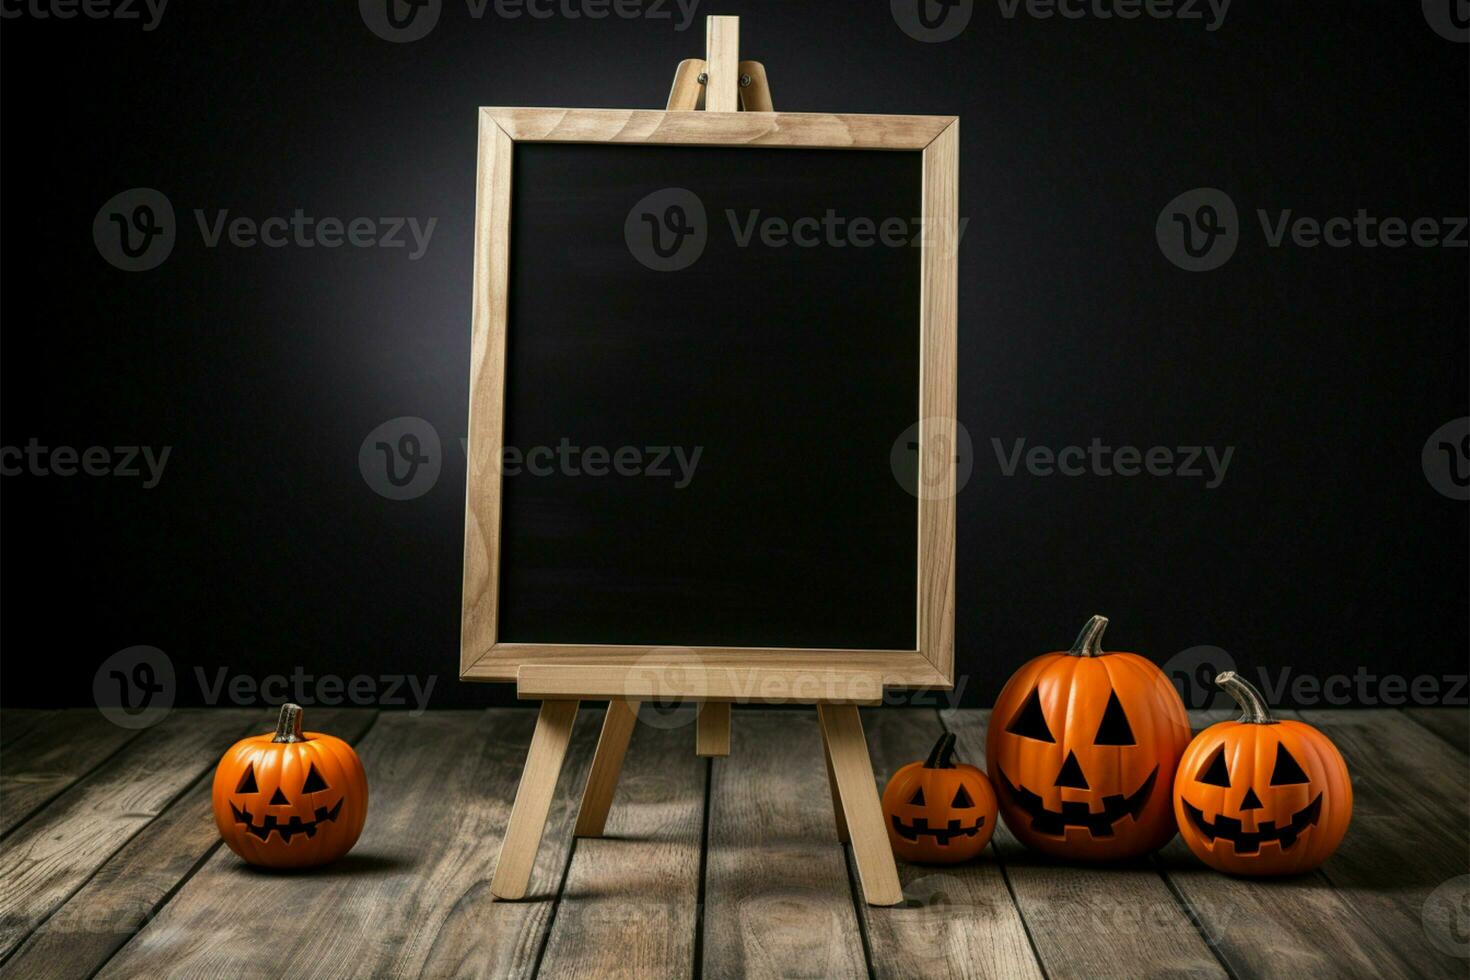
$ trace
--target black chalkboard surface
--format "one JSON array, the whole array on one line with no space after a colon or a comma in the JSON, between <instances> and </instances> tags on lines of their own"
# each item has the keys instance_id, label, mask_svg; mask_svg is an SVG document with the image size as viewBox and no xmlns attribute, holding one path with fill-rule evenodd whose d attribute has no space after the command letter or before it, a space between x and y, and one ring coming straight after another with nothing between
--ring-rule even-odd
<instances>
[{"instance_id":1,"label":"black chalkboard surface","mask_svg":"<svg viewBox=\"0 0 1470 980\"><path fill-rule=\"evenodd\" d=\"M919 419L921 250L915 232L921 210L922 156L919 150L896 151L521 142L514 145L506 347L498 641L506 643L602 643L911 650L915 647L918 501L910 492L918 455L894 444ZM868 230L896 217L910 243L883 242Z\"/></svg>"}]
</instances>

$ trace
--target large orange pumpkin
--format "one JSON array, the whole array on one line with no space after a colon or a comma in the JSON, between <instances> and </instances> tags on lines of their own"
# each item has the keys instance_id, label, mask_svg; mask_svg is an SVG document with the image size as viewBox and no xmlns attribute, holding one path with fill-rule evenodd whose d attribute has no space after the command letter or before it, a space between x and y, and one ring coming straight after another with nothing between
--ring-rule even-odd
<instances>
[{"instance_id":1,"label":"large orange pumpkin","mask_svg":"<svg viewBox=\"0 0 1470 980\"><path fill-rule=\"evenodd\" d=\"M1333 853L1345 834L1352 812L1352 789L1345 761L1330 740L1316 728L1298 721L1274 719L1258 690L1233 672L1222 672L1214 682L1237 700L1244 712L1239 720L1217 723L1196 736L1180 761L1175 781L1174 804L1181 837L1197 857L1215 870L1244 875L1280 875L1301 873L1317 868Z\"/></svg>"},{"instance_id":2,"label":"large orange pumpkin","mask_svg":"<svg viewBox=\"0 0 1470 980\"><path fill-rule=\"evenodd\" d=\"M342 740L322 733L302 731L302 708L291 703L281 707L276 731L241 739L224 754L216 769L212 790L213 809L221 837L236 854L253 864L276 868L298 868L323 864L340 858L355 844L364 825L369 800L365 772L355 752Z\"/></svg>"},{"instance_id":3,"label":"large orange pumpkin","mask_svg":"<svg viewBox=\"0 0 1470 980\"><path fill-rule=\"evenodd\" d=\"M1060 857L1090 860L1120 859L1151 852L1169 841L1176 832L1170 796L1173 774L1191 735L1185 710L1174 687L1155 664L1133 653L1104 653L1099 646L1109 620L1094 615L1069 651L1048 653L1027 663L1013 675L996 702L988 727L987 764L1007 827L1028 847Z\"/></svg>"},{"instance_id":4,"label":"large orange pumpkin","mask_svg":"<svg viewBox=\"0 0 1470 980\"><path fill-rule=\"evenodd\" d=\"M996 817L996 798L985 773L974 766L954 762L955 735L947 732L939 737L926 761L907 764L895 772L884 791L882 801L890 842L897 856L914 863L948 864L970 859L982 851L993 834Z\"/></svg>"}]
</instances>

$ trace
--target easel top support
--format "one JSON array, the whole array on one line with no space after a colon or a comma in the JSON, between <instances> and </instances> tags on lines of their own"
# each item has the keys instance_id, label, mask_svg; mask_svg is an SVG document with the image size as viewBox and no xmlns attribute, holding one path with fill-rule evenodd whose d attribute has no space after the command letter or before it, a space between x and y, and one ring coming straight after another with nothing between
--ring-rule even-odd
<instances>
[{"instance_id":1,"label":"easel top support","mask_svg":"<svg viewBox=\"0 0 1470 980\"><path fill-rule=\"evenodd\" d=\"M667 111L736 111L769 112L774 111L764 67L760 62L739 60L739 18L732 16L709 16L706 20L706 59L687 59L678 66L666 107Z\"/></svg>"}]
</instances>

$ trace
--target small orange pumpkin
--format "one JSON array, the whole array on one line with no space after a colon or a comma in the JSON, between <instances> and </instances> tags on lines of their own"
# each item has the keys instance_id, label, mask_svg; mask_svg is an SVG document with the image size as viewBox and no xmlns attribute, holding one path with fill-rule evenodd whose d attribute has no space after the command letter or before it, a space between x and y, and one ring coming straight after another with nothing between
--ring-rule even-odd
<instances>
[{"instance_id":1,"label":"small orange pumpkin","mask_svg":"<svg viewBox=\"0 0 1470 980\"><path fill-rule=\"evenodd\" d=\"M301 868L329 863L346 854L356 842L364 825L369 798L365 772L354 750L343 740L317 732L302 732L302 708L292 703L281 707L276 731L242 739L227 751L218 764L211 789L216 824L225 843L248 863L273 868Z\"/></svg>"},{"instance_id":2,"label":"small orange pumpkin","mask_svg":"<svg viewBox=\"0 0 1470 980\"><path fill-rule=\"evenodd\" d=\"M1109 620L1094 615L1069 651L1044 654L1021 667L1005 686L994 707L987 734L987 767L994 780L1002 818L1023 845L1059 857L1089 860L1115 860L1152 852L1167 843L1176 832L1170 799L1172 776L1191 735L1185 709L1173 685L1156 665L1139 654L1101 651L1101 638Z\"/></svg>"},{"instance_id":3,"label":"small orange pumpkin","mask_svg":"<svg viewBox=\"0 0 1470 980\"><path fill-rule=\"evenodd\" d=\"M986 774L974 766L954 762L955 735L946 732L939 738L926 761L910 763L900 768L887 783L882 800L890 842L895 853L908 862L943 864L965 861L981 853L995 831L996 799Z\"/></svg>"},{"instance_id":4,"label":"small orange pumpkin","mask_svg":"<svg viewBox=\"0 0 1470 980\"><path fill-rule=\"evenodd\" d=\"M1239 720L1220 722L1199 733L1182 757L1175 780L1174 807L1181 836L1194 854L1210 867L1223 872L1255 876L1297 874L1318 868L1334 851L1347 831L1352 809L1352 788L1346 764L1333 743L1319 730L1299 721L1274 719L1258 690L1234 672L1223 672L1214 681L1240 704L1243 714Z\"/></svg>"}]
</instances>

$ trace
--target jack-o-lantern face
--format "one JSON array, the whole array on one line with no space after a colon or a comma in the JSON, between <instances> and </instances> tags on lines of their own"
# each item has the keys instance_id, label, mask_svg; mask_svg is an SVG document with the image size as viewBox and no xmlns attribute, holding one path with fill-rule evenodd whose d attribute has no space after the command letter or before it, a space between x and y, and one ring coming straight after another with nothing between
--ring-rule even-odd
<instances>
[{"instance_id":1,"label":"jack-o-lantern face","mask_svg":"<svg viewBox=\"0 0 1470 980\"><path fill-rule=\"evenodd\" d=\"M229 847L249 862L267 867L304 867L330 862L346 853L357 840L366 818L367 782L360 762L349 745L329 735L301 731L301 709L295 705L284 705L276 732L243 739L228 750L217 767L212 791L217 827Z\"/></svg>"},{"instance_id":2,"label":"jack-o-lantern face","mask_svg":"<svg viewBox=\"0 0 1470 980\"><path fill-rule=\"evenodd\" d=\"M1178 767L1174 792L1175 811L1182 838L1200 859L1217 870L1246 875L1298 874L1319 867L1340 843L1350 819L1353 795L1345 763L1333 744L1319 730L1297 721L1273 719L1259 691L1232 672L1225 672L1215 682L1238 700L1244 712L1240 720L1219 723L1205 730L1189 746Z\"/></svg>"},{"instance_id":3,"label":"jack-o-lantern face","mask_svg":"<svg viewBox=\"0 0 1470 980\"><path fill-rule=\"evenodd\" d=\"M1174 771L1191 734L1184 708L1173 686L1152 662L1132 653L1102 653L1099 642L1108 620L1095 615L1069 651L1044 655L1023 666L1004 687L990 718L987 741L987 766L995 781L1001 814L1014 834L1027 846L1057 856L1090 860L1109 860L1131 857L1158 849L1176 833L1169 795Z\"/></svg>"},{"instance_id":4,"label":"jack-o-lantern face","mask_svg":"<svg viewBox=\"0 0 1470 980\"><path fill-rule=\"evenodd\" d=\"M983 850L993 833L996 817L996 798L985 773L973 766L954 762L955 735L946 732L938 739L926 762L905 764L892 776L881 798L890 841L897 856L914 863L952 863L972 858Z\"/></svg>"}]
</instances>

